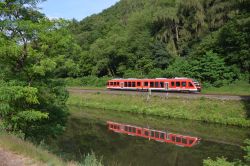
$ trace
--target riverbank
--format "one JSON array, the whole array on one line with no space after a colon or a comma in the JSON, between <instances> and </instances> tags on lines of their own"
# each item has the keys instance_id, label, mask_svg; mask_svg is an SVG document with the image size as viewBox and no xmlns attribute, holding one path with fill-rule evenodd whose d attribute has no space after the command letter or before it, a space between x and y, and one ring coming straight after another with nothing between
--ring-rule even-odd
<instances>
[{"instance_id":1,"label":"riverbank","mask_svg":"<svg viewBox=\"0 0 250 166\"><path fill-rule=\"evenodd\" d=\"M4 165L37 165L35 166L44 165L53 165L57 166L70 165L77 165L73 163L66 163L56 156L48 152L48 151L36 146L29 142L18 138L15 136L7 134L2 132L1 134L0 132L0 155L1 153L0 163L4 163Z\"/></svg>"},{"instance_id":2,"label":"riverbank","mask_svg":"<svg viewBox=\"0 0 250 166\"><path fill-rule=\"evenodd\" d=\"M249 103L246 101L233 101L215 100L202 98L198 99L192 99L192 100L181 98L177 98L151 97L148 101L146 96L139 96L115 95L95 93L96 94L86 93L81 94L79 93L71 93L67 103L68 105L79 106L102 109L136 113L139 114L155 115L164 117L184 119L203 121L203 122L237 126L244 127L250 127L250 121L247 112L249 108Z\"/></svg>"}]
</instances>

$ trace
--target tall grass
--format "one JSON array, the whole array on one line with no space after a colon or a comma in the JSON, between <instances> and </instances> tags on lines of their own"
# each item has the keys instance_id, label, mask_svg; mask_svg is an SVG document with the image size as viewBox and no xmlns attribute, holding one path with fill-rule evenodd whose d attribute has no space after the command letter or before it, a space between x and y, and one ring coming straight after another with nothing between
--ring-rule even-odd
<instances>
[{"instance_id":1,"label":"tall grass","mask_svg":"<svg viewBox=\"0 0 250 166\"><path fill-rule=\"evenodd\" d=\"M0 147L3 149L10 151L28 158L33 161L29 161L35 164L36 165L53 165L60 166L67 165L71 165L70 163L63 162L61 159L45 150L39 147L34 146L32 143L28 142L16 137L17 136L7 134L4 132L0 132ZM73 163L71 164L74 165Z\"/></svg>"},{"instance_id":2,"label":"tall grass","mask_svg":"<svg viewBox=\"0 0 250 166\"><path fill-rule=\"evenodd\" d=\"M84 93L83 95L76 93L71 93L69 98L67 102L70 105L80 106L93 108L106 109L120 111L151 115L155 115L165 117L186 119L202 121L205 122L239 126L244 127L250 127L250 120L247 114L247 108L249 108L249 103L245 102L237 101L232 101L214 100L202 98L200 99L193 99L173 98L153 97L152 96L150 100L146 100L147 96L136 96L121 95L99 94L100 93L92 94Z\"/></svg>"}]
</instances>

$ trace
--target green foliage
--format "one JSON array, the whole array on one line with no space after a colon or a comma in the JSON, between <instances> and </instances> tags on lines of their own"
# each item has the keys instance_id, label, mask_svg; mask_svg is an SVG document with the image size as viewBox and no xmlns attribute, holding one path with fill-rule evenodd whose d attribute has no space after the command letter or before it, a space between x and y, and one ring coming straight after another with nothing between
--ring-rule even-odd
<instances>
[{"instance_id":1,"label":"green foliage","mask_svg":"<svg viewBox=\"0 0 250 166\"><path fill-rule=\"evenodd\" d=\"M63 20L48 20L44 15L37 11L36 4L40 1L32 0L30 1L1 1L0 4L0 39L1 43L0 48L0 64L1 68L0 75L0 119L3 123L4 129L10 132L23 132L26 138L35 138L39 141L49 136L54 136L63 130L67 115L67 109L65 105L68 95L62 82L51 80L56 76L64 73L68 76L73 72L69 70L74 70L76 73L71 75L77 74L77 69L71 69L75 66L74 62L77 58L79 50L72 37L66 29L67 23ZM72 58L63 62L60 56L65 58L69 57ZM62 66L66 66L68 70L62 70Z\"/></svg>"},{"instance_id":2,"label":"green foliage","mask_svg":"<svg viewBox=\"0 0 250 166\"><path fill-rule=\"evenodd\" d=\"M215 161L211 159L207 159L203 161L203 166L234 166L235 164L231 162L226 161L226 159L222 157L223 158L217 158Z\"/></svg>"},{"instance_id":3,"label":"green foliage","mask_svg":"<svg viewBox=\"0 0 250 166\"><path fill-rule=\"evenodd\" d=\"M243 149L246 153L245 157L244 155L244 159L246 163L246 164L250 164L250 140L248 139L247 138L244 142L246 146L243 147Z\"/></svg>"},{"instance_id":4,"label":"green foliage","mask_svg":"<svg viewBox=\"0 0 250 166\"><path fill-rule=\"evenodd\" d=\"M250 140L248 139L247 138L244 142L245 146L241 148L245 151L246 155L244 156L244 160L242 161L230 162L226 161L226 158L222 157L222 158L217 157L216 161L209 158L203 161L203 165L206 166L233 166L235 165L246 166L250 164Z\"/></svg>"},{"instance_id":5,"label":"green foliage","mask_svg":"<svg viewBox=\"0 0 250 166\"><path fill-rule=\"evenodd\" d=\"M151 77L169 77L184 76L193 77L199 79L207 84L221 86L230 83L242 75L249 75L249 23L249 9L245 0L230 1L220 0L197 0L179 1L167 0L163 1L155 0L150 1L142 0L135 1L127 0L121 0L121 1L99 14L87 18L79 22L73 20L70 25L75 39L82 49L82 53L79 62L75 62L79 68L80 74L73 76L75 77L93 75L100 77L104 76L119 77L136 77L140 78Z\"/></svg>"},{"instance_id":6,"label":"green foliage","mask_svg":"<svg viewBox=\"0 0 250 166\"><path fill-rule=\"evenodd\" d=\"M99 78L95 76L86 76L88 77L74 78L66 78L61 80L64 81L67 86L77 86L94 87L105 87L108 80L112 78L108 77L99 77Z\"/></svg>"},{"instance_id":7,"label":"green foliage","mask_svg":"<svg viewBox=\"0 0 250 166\"><path fill-rule=\"evenodd\" d=\"M85 157L82 163L78 165L81 166L103 166L101 159L100 162L96 157L95 153L93 152L89 153L91 154L88 153Z\"/></svg>"}]
</instances>

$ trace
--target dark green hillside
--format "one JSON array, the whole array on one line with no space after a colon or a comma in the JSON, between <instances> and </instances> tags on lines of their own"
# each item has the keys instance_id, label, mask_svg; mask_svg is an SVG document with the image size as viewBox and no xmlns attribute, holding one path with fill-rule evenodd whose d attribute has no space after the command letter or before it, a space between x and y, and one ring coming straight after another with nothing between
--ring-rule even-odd
<instances>
[{"instance_id":1,"label":"dark green hillside","mask_svg":"<svg viewBox=\"0 0 250 166\"><path fill-rule=\"evenodd\" d=\"M250 56L250 32L249 1L245 0L188 0L184 1L178 0L121 0L121 1L97 15L91 16L79 22L73 21L70 28L77 42L82 47L82 53L78 62L80 70L72 76L77 77L90 75L120 77L161 77L184 76L194 77L206 82L220 86L233 80L241 78L248 78L249 74Z\"/></svg>"}]
</instances>

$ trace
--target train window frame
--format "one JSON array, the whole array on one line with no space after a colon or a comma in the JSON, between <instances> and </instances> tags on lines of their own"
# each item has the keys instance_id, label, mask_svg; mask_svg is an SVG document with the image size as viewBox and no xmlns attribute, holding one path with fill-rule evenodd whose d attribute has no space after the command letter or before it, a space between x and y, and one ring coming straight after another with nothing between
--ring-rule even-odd
<instances>
[{"instance_id":1,"label":"train window frame","mask_svg":"<svg viewBox=\"0 0 250 166\"><path fill-rule=\"evenodd\" d=\"M193 144L194 140L190 139L189 138L189 142L188 140L189 144Z\"/></svg>"},{"instance_id":2,"label":"train window frame","mask_svg":"<svg viewBox=\"0 0 250 166\"><path fill-rule=\"evenodd\" d=\"M114 82L114 86L116 86L116 82Z\"/></svg>"},{"instance_id":3,"label":"train window frame","mask_svg":"<svg viewBox=\"0 0 250 166\"><path fill-rule=\"evenodd\" d=\"M150 87L154 87L154 82L151 81L150 83Z\"/></svg>"},{"instance_id":4,"label":"train window frame","mask_svg":"<svg viewBox=\"0 0 250 166\"><path fill-rule=\"evenodd\" d=\"M149 131L147 130L145 130L144 133L145 136L149 136Z\"/></svg>"},{"instance_id":5,"label":"train window frame","mask_svg":"<svg viewBox=\"0 0 250 166\"><path fill-rule=\"evenodd\" d=\"M127 82L124 82L124 87L127 87Z\"/></svg>"},{"instance_id":6,"label":"train window frame","mask_svg":"<svg viewBox=\"0 0 250 166\"><path fill-rule=\"evenodd\" d=\"M113 82L110 82L110 85L113 86Z\"/></svg>"},{"instance_id":7,"label":"train window frame","mask_svg":"<svg viewBox=\"0 0 250 166\"><path fill-rule=\"evenodd\" d=\"M159 88L157 87L159 87L159 82L155 82L155 87Z\"/></svg>"},{"instance_id":8,"label":"train window frame","mask_svg":"<svg viewBox=\"0 0 250 166\"><path fill-rule=\"evenodd\" d=\"M190 82L188 82L188 86L190 87L194 87L192 83Z\"/></svg>"},{"instance_id":9,"label":"train window frame","mask_svg":"<svg viewBox=\"0 0 250 166\"><path fill-rule=\"evenodd\" d=\"M164 88L164 82L160 82L160 87L163 88Z\"/></svg>"},{"instance_id":10,"label":"train window frame","mask_svg":"<svg viewBox=\"0 0 250 166\"><path fill-rule=\"evenodd\" d=\"M131 87L132 83L131 85L131 82L128 82L128 87Z\"/></svg>"},{"instance_id":11,"label":"train window frame","mask_svg":"<svg viewBox=\"0 0 250 166\"><path fill-rule=\"evenodd\" d=\"M181 137L177 136L176 138L176 142L179 143L181 143L182 139L181 141Z\"/></svg>"},{"instance_id":12,"label":"train window frame","mask_svg":"<svg viewBox=\"0 0 250 166\"><path fill-rule=\"evenodd\" d=\"M165 133L160 133L160 137L161 139L165 139Z\"/></svg>"},{"instance_id":13,"label":"train window frame","mask_svg":"<svg viewBox=\"0 0 250 166\"><path fill-rule=\"evenodd\" d=\"M187 138L182 138L182 142L183 144L187 144Z\"/></svg>"},{"instance_id":14,"label":"train window frame","mask_svg":"<svg viewBox=\"0 0 250 166\"><path fill-rule=\"evenodd\" d=\"M155 136L156 138L160 138L160 133L159 132L155 132Z\"/></svg>"},{"instance_id":15,"label":"train window frame","mask_svg":"<svg viewBox=\"0 0 250 166\"><path fill-rule=\"evenodd\" d=\"M134 126L132 129L133 134L134 133L136 133L136 128Z\"/></svg>"},{"instance_id":16,"label":"train window frame","mask_svg":"<svg viewBox=\"0 0 250 166\"><path fill-rule=\"evenodd\" d=\"M182 87L186 87L187 85L186 81L182 81L181 84Z\"/></svg>"},{"instance_id":17,"label":"train window frame","mask_svg":"<svg viewBox=\"0 0 250 166\"><path fill-rule=\"evenodd\" d=\"M146 82L148 81L144 82L144 86L148 86L148 82Z\"/></svg>"},{"instance_id":18,"label":"train window frame","mask_svg":"<svg viewBox=\"0 0 250 166\"><path fill-rule=\"evenodd\" d=\"M151 137L155 137L155 132L153 131L151 131L150 134Z\"/></svg>"},{"instance_id":19,"label":"train window frame","mask_svg":"<svg viewBox=\"0 0 250 166\"><path fill-rule=\"evenodd\" d=\"M132 82L131 87L136 87L135 84L135 82Z\"/></svg>"},{"instance_id":20,"label":"train window frame","mask_svg":"<svg viewBox=\"0 0 250 166\"><path fill-rule=\"evenodd\" d=\"M176 81L176 87L180 87L181 84L180 81Z\"/></svg>"},{"instance_id":21,"label":"train window frame","mask_svg":"<svg viewBox=\"0 0 250 166\"><path fill-rule=\"evenodd\" d=\"M137 86L141 86L141 82L137 82Z\"/></svg>"},{"instance_id":22,"label":"train window frame","mask_svg":"<svg viewBox=\"0 0 250 166\"><path fill-rule=\"evenodd\" d=\"M120 86L119 82L117 82L117 86Z\"/></svg>"},{"instance_id":23,"label":"train window frame","mask_svg":"<svg viewBox=\"0 0 250 166\"><path fill-rule=\"evenodd\" d=\"M175 86L175 82L173 81L171 81L171 86L174 87Z\"/></svg>"}]
</instances>

